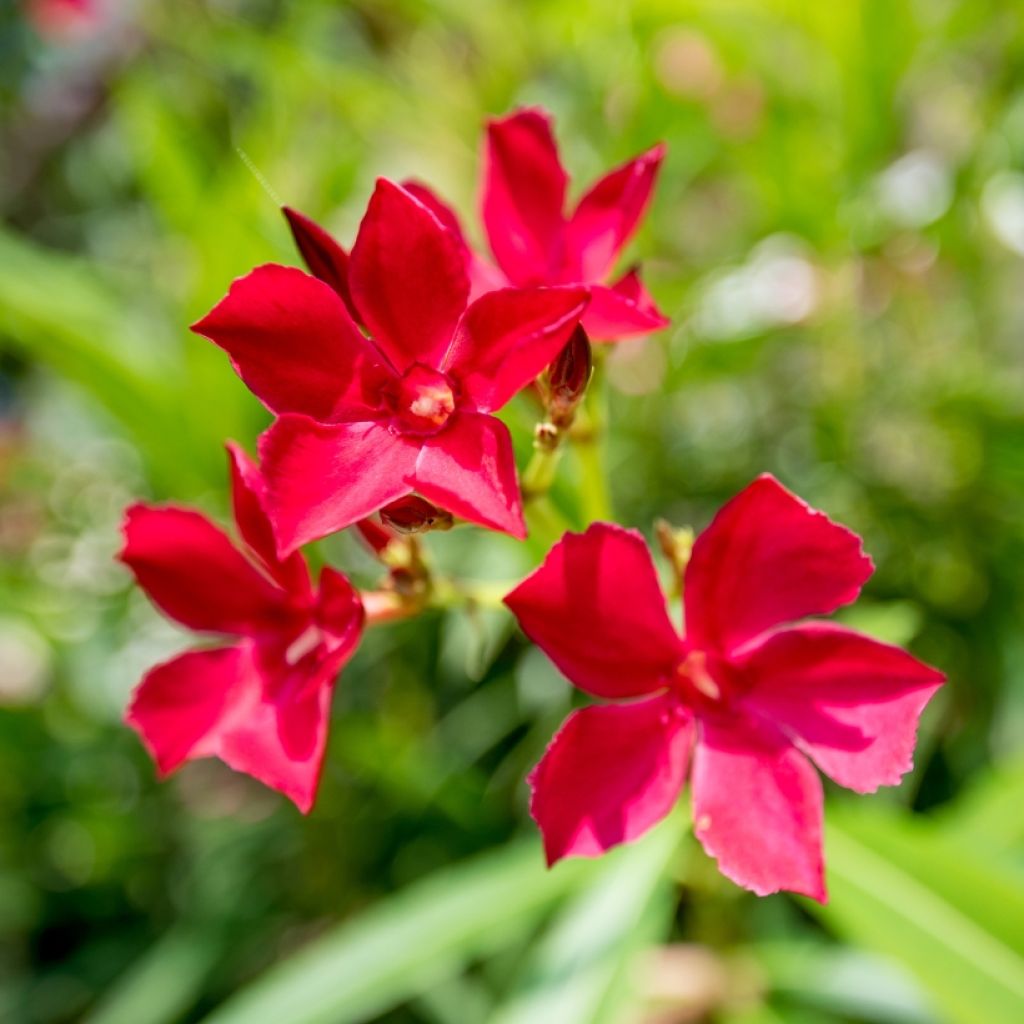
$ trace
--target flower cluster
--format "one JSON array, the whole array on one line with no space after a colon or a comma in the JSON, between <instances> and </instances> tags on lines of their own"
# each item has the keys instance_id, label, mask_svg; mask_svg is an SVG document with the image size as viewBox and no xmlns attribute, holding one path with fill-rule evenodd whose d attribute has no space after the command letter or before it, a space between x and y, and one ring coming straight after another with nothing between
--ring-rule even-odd
<instances>
[{"instance_id":1,"label":"flower cluster","mask_svg":"<svg viewBox=\"0 0 1024 1024\"><path fill-rule=\"evenodd\" d=\"M432 587L415 534L462 521L525 538L524 504L509 431L495 414L518 393L540 381L547 420L537 428L539 452L562 442L592 373L591 344L646 334L667 324L633 268L610 284L609 278L649 203L664 151L660 145L606 174L568 210L567 183L547 113L529 108L487 124L481 214L493 261L472 249L454 212L422 183L378 180L350 251L297 210L284 211L307 269L265 264L241 279L193 329L224 350L241 379L276 418L258 442L260 466L229 444L237 545L198 511L138 504L127 511L122 559L160 610L187 628L230 639L180 655L146 673L126 713L164 774L193 758L214 756L285 794L304 812L313 806L325 748L333 687L366 625L427 606ZM910 767L918 716L943 677L905 652L828 622L806 621L853 601L872 570L856 538L765 475L727 504L689 551L673 550L683 592L684 630L673 627L652 561L640 534L605 522L561 538L538 569L504 598L525 632L582 691L606 701L572 713L530 777L533 810L551 863L567 855L595 855L644 833L676 803L692 757L695 833L725 874L758 893L787 889L824 899L821 845L822 792L811 761L838 783L863 793L897 781ZM384 590L359 594L343 574L326 567L314 586L300 547L346 527L356 527L390 571Z\"/></svg>"}]
</instances>

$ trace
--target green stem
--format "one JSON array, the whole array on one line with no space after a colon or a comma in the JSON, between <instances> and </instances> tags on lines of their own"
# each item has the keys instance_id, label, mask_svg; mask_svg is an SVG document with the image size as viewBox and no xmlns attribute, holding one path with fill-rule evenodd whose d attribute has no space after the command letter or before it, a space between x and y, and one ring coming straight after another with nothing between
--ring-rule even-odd
<instances>
[{"instance_id":1,"label":"green stem","mask_svg":"<svg viewBox=\"0 0 1024 1024\"><path fill-rule=\"evenodd\" d=\"M580 472L580 504L585 521L610 520L613 516L606 461L606 440L607 387L602 365L597 364L583 403L577 413L576 423L570 436Z\"/></svg>"},{"instance_id":2,"label":"green stem","mask_svg":"<svg viewBox=\"0 0 1024 1024\"><path fill-rule=\"evenodd\" d=\"M439 577L433 581L431 591L425 607L445 609L470 606L481 608L498 609L503 608L503 597L516 586L518 581L456 581L446 577Z\"/></svg>"},{"instance_id":3,"label":"green stem","mask_svg":"<svg viewBox=\"0 0 1024 1024\"><path fill-rule=\"evenodd\" d=\"M537 497L527 503L525 511L529 533L529 542L538 554L544 554L568 530L572 530L572 525L547 495Z\"/></svg>"},{"instance_id":4,"label":"green stem","mask_svg":"<svg viewBox=\"0 0 1024 1024\"><path fill-rule=\"evenodd\" d=\"M522 475L521 484L524 500L528 503L533 502L545 496L553 485L561 455L561 448L548 449L541 447L536 447L531 458Z\"/></svg>"}]
</instances>

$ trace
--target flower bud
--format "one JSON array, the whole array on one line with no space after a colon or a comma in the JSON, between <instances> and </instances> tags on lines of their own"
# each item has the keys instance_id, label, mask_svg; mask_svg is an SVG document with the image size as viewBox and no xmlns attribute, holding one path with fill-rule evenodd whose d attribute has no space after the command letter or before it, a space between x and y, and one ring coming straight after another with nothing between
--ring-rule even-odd
<instances>
[{"instance_id":1,"label":"flower bud","mask_svg":"<svg viewBox=\"0 0 1024 1024\"><path fill-rule=\"evenodd\" d=\"M365 518L356 522L355 527L359 534L375 555L381 555L395 538L394 532L371 518Z\"/></svg>"},{"instance_id":2,"label":"flower bud","mask_svg":"<svg viewBox=\"0 0 1024 1024\"><path fill-rule=\"evenodd\" d=\"M569 340L551 365L548 372L548 411L551 422L557 427L565 427L571 424L575 410L585 393L592 371L592 359L591 346L587 335L582 326L577 326Z\"/></svg>"},{"instance_id":3,"label":"flower bud","mask_svg":"<svg viewBox=\"0 0 1024 1024\"><path fill-rule=\"evenodd\" d=\"M383 524L400 534L411 534L435 530L448 530L454 525L451 513L436 507L419 496L410 495L389 504L379 511Z\"/></svg>"},{"instance_id":4,"label":"flower bud","mask_svg":"<svg viewBox=\"0 0 1024 1024\"><path fill-rule=\"evenodd\" d=\"M351 299L348 282L348 272L349 258L347 253L330 234L308 217L289 207L283 207L282 211L287 221L297 248L311 274L331 286L341 298L357 323L361 321Z\"/></svg>"},{"instance_id":5,"label":"flower bud","mask_svg":"<svg viewBox=\"0 0 1024 1024\"><path fill-rule=\"evenodd\" d=\"M680 583L689 560L694 541L694 534L691 528L677 528L664 519L658 519L655 524L655 532L660 548L671 564Z\"/></svg>"}]
</instances>

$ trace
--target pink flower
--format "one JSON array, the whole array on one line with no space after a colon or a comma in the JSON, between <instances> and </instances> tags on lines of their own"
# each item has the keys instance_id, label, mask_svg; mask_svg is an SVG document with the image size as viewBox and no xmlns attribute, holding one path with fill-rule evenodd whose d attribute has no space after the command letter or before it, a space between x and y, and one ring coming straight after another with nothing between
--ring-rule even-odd
<instances>
[{"instance_id":1,"label":"pink flower","mask_svg":"<svg viewBox=\"0 0 1024 1024\"><path fill-rule=\"evenodd\" d=\"M99 28L104 16L103 3L99 0L27 0L26 11L29 20L41 35L53 41L61 42L84 36Z\"/></svg>"},{"instance_id":2,"label":"pink flower","mask_svg":"<svg viewBox=\"0 0 1024 1024\"><path fill-rule=\"evenodd\" d=\"M331 697L337 674L354 652L365 616L360 598L346 577L325 567L315 589L301 554L279 560L264 506L264 487L257 468L240 449L230 445L234 515L245 548L240 549L203 515L187 508L138 504L128 510L124 526L125 544L119 558L133 571L141 587L166 615L192 630L235 637L232 643L188 651L149 670L134 694L125 719L138 733L164 776L189 760L213 756L288 796L305 814L314 802L326 741Z\"/></svg>"},{"instance_id":3,"label":"pink flower","mask_svg":"<svg viewBox=\"0 0 1024 1024\"><path fill-rule=\"evenodd\" d=\"M227 295L194 329L227 351L240 377L278 418L260 440L261 461L268 486L268 508L281 554L349 525L413 491L455 515L521 538L526 534L509 430L492 414L541 372L568 340L585 307L588 293L580 287L505 289L485 295L467 307L469 283L459 244L429 209L398 185L381 179L372 197L350 257L327 243L310 261L322 278L331 279L334 259L346 264L329 284L296 269L267 264L235 282ZM366 338L354 321L355 313L372 337Z\"/></svg>"},{"instance_id":4,"label":"pink flower","mask_svg":"<svg viewBox=\"0 0 1024 1024\"><path fill-rule=\"evenodd\" d=\"M808 616L827 614L855 600L873 568L856 535L826 518L765 474L725 505L695 543L685 572L683 636L671 624L652 560L639 533L597 522L582 534L566 534L535 572L505 598L524 630L580 690L618 703L589 706L570 715L530 777L533 815L542 830L549 864L567 855L596 856L619 843L633 841L666 815L679 796L693 754L693 811L696 835L727 877L761 895L787 888L824 902L821 782L810 761L840 785L864 793L897 782L911 768L918 718L944 677L902 650L821 620L785 625Z\"/></svg>"},{"instance_id":5,"label":"pink flower","mask_svg":"<svg viewBox=\"0 0 1024 1024\"><path fill-rule=\"evenodd\" d=\"M592 300L581 322L592 339L610 341L652 332L669 324L643 287L635 268L609 286L606 281L647 209L665 148L660 144L606 174L589 189L569 213L566 209L567 174L561 163L549 114L539 108L522 109L487 124L482 205L483 222L497 269L474 254L465 240L455 214L425 187L411 183L406 185L446 223L462 244L476 295L504 285L579 284L589 286Z\"/></svg>"}]
</instances>

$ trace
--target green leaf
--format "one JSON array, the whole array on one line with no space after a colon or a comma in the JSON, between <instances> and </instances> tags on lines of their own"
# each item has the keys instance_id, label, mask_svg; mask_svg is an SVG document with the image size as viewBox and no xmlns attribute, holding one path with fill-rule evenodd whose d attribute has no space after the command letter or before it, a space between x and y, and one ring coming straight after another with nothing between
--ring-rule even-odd
<instances>
[{"instance_id":1,"label":"green leaf","mask_svg":"<svg viewBox=\"0 0 1024 1024\"><path fill-rule=\"evenodd\" d=\"M538 946L522 981L501 1010L491 1020L491 1024L589 1024L620 1019L632 996L627 971L635 953L645 945L664 940L672 915L670 859L677 853L685 817L678 811L639 843L621 849L601 860L599 874L562 912Z\"/></svg>"},{"instance_id":2,"label":"green leaf","mask_svg":"<svg viewBox=\"0 0 1024 1024\"><path fill-rule=\"evenodd\" d=\"M98 1007L84 1019L83 1024L166 1024L179 1019L194 1002L208 973L223 952L224 942L220 935L194 926L181 925L171 930L141 957L104 997Z\"/></svg>"},{"instance_id":3,"label":"green leaf","mask_svg":"<svg viewBox=\"0 0 1024 1024\"><path fill-rule=\"evenodd\" d=\"M520 843L439 873L381 902L361 916L344 923L285 962L271 969L207 1018L207 1024L339 1024L364 1021L420 993L462 969L469 962L514 940L555 902L594 872L592 862L571 862L554 871L546 870L536 842Z\"/></svg>"},{"instance_id":4,"label":"green leaf","mask_svg":"<svg viewBox=\"0 0 1024 1024\"><path fill-rule=\"evenodd\" d=\"M1024 845L1024 815L1020 812L1024 804L1024 759L1018 758L989 771L963 796L939 815L944 827L948 832L985 847L990 854L1017 854L1017 864Z\"/></svg>"},{"instance_id":5,"label":"green leaf","mask_svg":"<svg viewBox=\"0 0 1024 1024\"><path fill-rule=\"evenodd\" d=\"M827 840L831 901L826 907L808 906L846 939L902 962L918 979L946 1018L959 1024L993 1024L1018 1020L1024 997L1024 889L1018 877L979 849L951 841L930 826L879 814L876 807L871 815L832 813Z\"/></svg>"},{"instance_id":6,"label":"green leaf","mask_svg":"<svg viewBox=\"0 0 1024 1024\"><path fill-rule=\"evenodd\" d=\"M930 1010L913 978L890 959L855 949L806 941L778 941L758 944L750 949L758 964L768 975L771 993L786 1000L856 1020L884 1022L888 1024L937 1024L939 1018Z\"/></svg>"}]
</instances>

